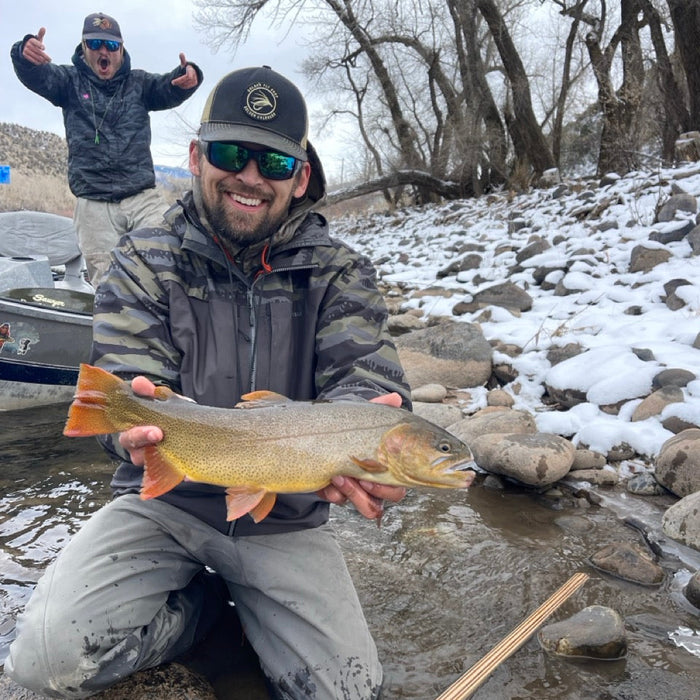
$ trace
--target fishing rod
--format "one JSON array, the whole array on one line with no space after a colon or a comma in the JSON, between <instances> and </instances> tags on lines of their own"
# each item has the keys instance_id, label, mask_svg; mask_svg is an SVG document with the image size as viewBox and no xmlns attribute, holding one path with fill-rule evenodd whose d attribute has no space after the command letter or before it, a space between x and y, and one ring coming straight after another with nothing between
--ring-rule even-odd
<instances>
[{"instance_id":1,"label":"fishing rod","mask_svg":"<svg viewBox=\"0 0 700 700\"><path fill-rule=\"evenodd\" d=\"M521 647L544 621L586 582L589 577L586 573L579 572L572 577L516 628L475 664L462 676L437 697L436 700L463 700L469 697L501 663Z\"/></svg>"}]
</instances>

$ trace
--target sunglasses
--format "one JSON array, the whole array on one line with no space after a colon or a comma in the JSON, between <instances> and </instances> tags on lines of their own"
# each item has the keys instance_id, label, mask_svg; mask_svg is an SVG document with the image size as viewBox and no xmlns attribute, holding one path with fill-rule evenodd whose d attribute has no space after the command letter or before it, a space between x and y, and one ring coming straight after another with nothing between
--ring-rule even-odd
<instances>
[{"instance_id":1,"label":"sunglasses","mask_svg":"<svg viewBox=\"0 0 700 700\"><path fill-rule=\"evenodd\" d=\"M212 141L206 143L206 158L214 167L229 172L237 173L242 171L251 159L256 161L260 173L264 178L272 180L288 180L300 169L301 161L291 156L272 150L252 150L233 142Z\"/></svg>"},{"instance_id":2,"label":"sunglasses","mask_svg":"<svg viewBox=\"0 0 700 700\"><path fill-rule=\"evenodd\" d=\"M120 42L112 40L94 39L88 39L84 41L88 49L94 51L98 51L104 45L109 52L114 52L118 51L121 45Z\"/></svg>"}]
</instances>

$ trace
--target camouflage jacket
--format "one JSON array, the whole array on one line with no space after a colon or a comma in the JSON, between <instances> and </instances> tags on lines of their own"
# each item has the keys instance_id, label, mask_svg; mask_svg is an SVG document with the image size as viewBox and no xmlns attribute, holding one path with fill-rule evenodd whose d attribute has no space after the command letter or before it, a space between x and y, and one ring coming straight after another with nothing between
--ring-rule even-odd
<instances>
[{"instance_id":1,"label":"camouflage jacket","mask_svg":"<svg viewBox=\"0 0 700 700\"><path fill-rule=\"evenodd\" d=\"M202 404L231 408L247 390L268 389L297 400L328 399L351 396L369 399L395 390L410 408L409 391L386 326L387 310L375 283L375 272L369 260L329 236L326 220L317 213L300 212L290 223L293 231L286 242L272 246L264 271L257 253L238 262L230 262L199 217L192 192L165 214L169 228L148 229L127 234L112 254L113 261L108 280L99 287L95 301L93 362L127 379L141 373ZM161 498L197 516L221 531L248 535L314 527L328 520L328 504L311 495L280 495L271 514L256 526L248 515L229 525L225 519L224 489L210 485L184 482ZM123 458L111 482L116 494L139 491L143 471L124 458L128 456L110 438L103 441L108 450Z\"/></svg>"},{"instance_id":2,"label":"camouflage jacket","mask_svg":"<svg viewBox=\"0 0 700 700\"><path fill-rule=\"evenodd\" d=\"M155 186L154 167L150 150L151 134L149 112L176 107L193 94L203 79L200 69L193 63L198 76L198 86L187 91L172 85L171 81L185 72L181 65L168 74L154 74L131 68L129 53L125 49L123 64L111 80L101 80L84 61L82 47L78 46L72 58L72 66L49 63L37 66L22 57L23 44L33 35L28 35L10 49L15 73L24 85L62 109L68 149L68 183L74 195L91 200L118 201Z\"/></svg>"}]
</instances>

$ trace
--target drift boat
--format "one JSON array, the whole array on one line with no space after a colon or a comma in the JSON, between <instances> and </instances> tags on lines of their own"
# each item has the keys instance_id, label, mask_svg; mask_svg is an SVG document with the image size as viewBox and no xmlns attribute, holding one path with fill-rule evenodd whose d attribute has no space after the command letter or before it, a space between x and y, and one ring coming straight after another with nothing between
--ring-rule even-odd
<instances>
[{"instance_id":1,"label":"drift boat","mask_svg":"<svg viewBox=\"0 0 700 700\"><path fill-rule=\"evenodd\" d=\"M72 401L80 364L88 360L92 338L92 317L94 290L85 280L83 260L78 246L76 233L71 218L41 212L20 211L0 213L0 411L15 410Z\"/></svg>"}]
</instances>

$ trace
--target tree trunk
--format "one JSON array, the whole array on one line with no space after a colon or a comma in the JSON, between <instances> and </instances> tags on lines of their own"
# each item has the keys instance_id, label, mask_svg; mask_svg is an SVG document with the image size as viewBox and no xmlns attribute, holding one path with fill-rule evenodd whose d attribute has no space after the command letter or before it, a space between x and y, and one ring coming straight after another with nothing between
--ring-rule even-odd
<instances>
[{"instance_id":1,"label":"tree trunk","mask_svg":"<svg viewBox=\"0 0 700 700\"><path fill-rule=\"evenodd\" d=\"M618 28L605 51L601 50L598 33L590 31L585 38L598 86L598 98L603 117L603 125L598 164L598 175L613 172L624 174L638 167L638 152L634 128L634 121L641 103L644 75L643 61L637 26L637 18L641 9L638 0L621 0L621 20ZM615 92L610 74L612 60L618 45L621 49L623 68L623 81L619 90Z\"/></svg>"},{"instance_id":2,"label":"tree trunk","mask_svg":"<svg viewBox=\"0 0 700 700\"><path fill-rule=\"evenodd\" d=\"M498 50L510 83L513 105L513 118L509 120L509 128L518 159L529 164L537 176L554 166L554 160L549 146L536 119L532 105L529 81L520 57L508 31L502 16L494 0L476 0L477 6L488 25Z\"/></svg>"},{"instance_id":3,"label":"tree trunk","mask_svg":"<svg viewBox=\"0 0 700 700\"><path fill-rule=\"evenodd\" d=\"M506 183L508 175L506 160L508 150L506 130L486 77L486 70L479 49L476 15L477 10L473 0L448 0L448 5L455 29L455 43L464 93L470 97L470 115L472 122L468 137L471 141L470 151L473 155L471 163L474 169L472 180L477 193Z\"/></svg>"},{"instance_id":4,"label":"tree trunk","mask_svg":"<svg viewBox=\"0 0 700 700\"><path fill-rule=\"evenodd\" d=\"M657 62L658 74L658 84L663 100L665 119L662 129L662 159L669 163L674 161L675 144L679 134L690 130L690 117L683 94L674 75L672 65L666 47L660 18L657 11L649 0L641 0L645 17L648 22Z\"/></svg>"},{"instance_id":5,"label":"tree trunk","mask_svg":"<svg viewBox=\"0 0 700 700\"><path fill-rule=\"evenodd\" d=\"M700 130L700 52L697 47L700 35L700 0L667 0L675 32L676 44L678 48L686 77L689 96L689 124L687 130Z\"/></svg>"}]
</instances>

